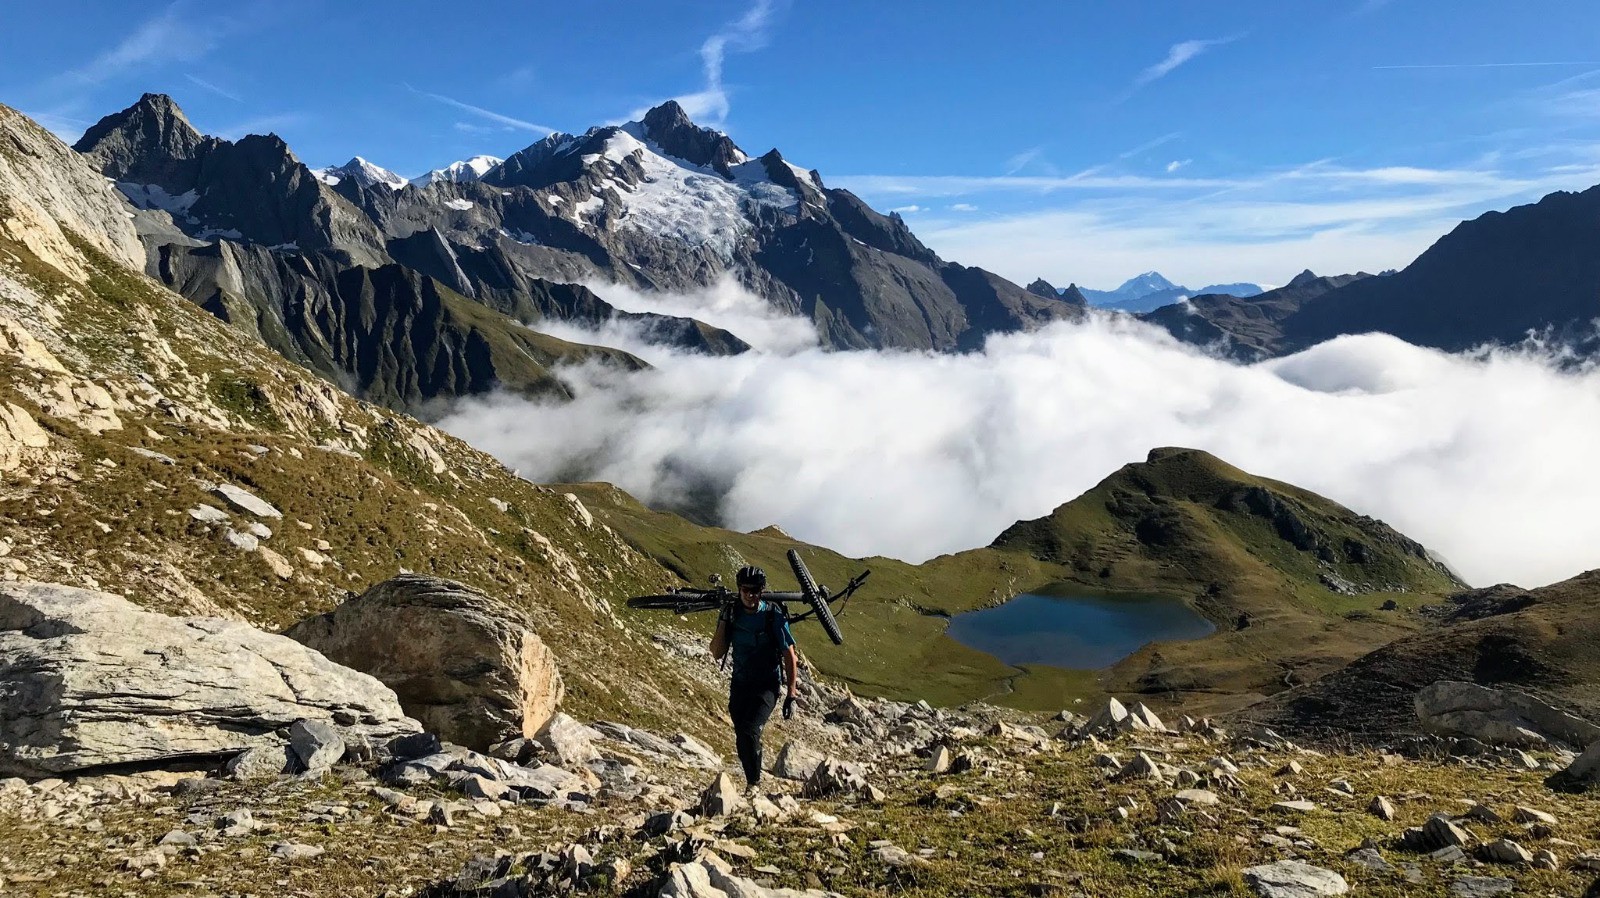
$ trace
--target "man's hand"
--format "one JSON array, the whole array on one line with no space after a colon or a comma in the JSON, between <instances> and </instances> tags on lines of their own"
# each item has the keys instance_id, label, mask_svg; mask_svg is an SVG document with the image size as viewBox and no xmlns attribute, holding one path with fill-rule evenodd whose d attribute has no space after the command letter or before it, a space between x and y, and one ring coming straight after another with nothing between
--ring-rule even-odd
<instances>
[{"instance_id":1,"label":"man's hand","mask_svg":"<svg viewBox=\"0 0 1600 898\"><path fill-rule=\"evenodd\" d=\"M736 605L734 600L724 601L718 618L720 622L731 624L734 622L736 615Z\"/></svg>"},{"instance_id":2,"label":"man's hand","mask_svg":"<svg viewBox=\"0 0 1600 898\"><path fill-rule=\"evenodd\" d=\"M789 720L793 717L796 700L795 694L789 694L786 698L783 705L782 713L785 720Z\"/></svg>"}]
</instances>

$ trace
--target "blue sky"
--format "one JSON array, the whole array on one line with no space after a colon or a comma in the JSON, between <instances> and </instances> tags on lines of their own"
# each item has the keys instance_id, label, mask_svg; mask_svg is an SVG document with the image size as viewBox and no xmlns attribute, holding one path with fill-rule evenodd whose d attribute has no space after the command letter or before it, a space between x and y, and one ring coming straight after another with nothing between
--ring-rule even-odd
<instances>
[{"instance_id":1,"label":"blue sky","mask_svg":"<svg viewBox=\"0 0 1600 898\"><path fill-rule=\"evenodd\" d=\"M792 160L902 216L941 255L1025 282L1035 276L1104 288L1152 267L1188 285L1244 279L1279 284L1306 266L1324 272L1402 266L1460 218L1600 182L1600 7L1590 0L1509 4L1496 0L1279 0L986 3L928 0L914 6L821 0L702 0L675 4L479 2L68 2L6 5L0 27L29 37L0 56L0 98L69 137L148 90L172 93L201 130L225 136L273 130L313 167L359 155L409 176L479 152L505 156L545 134L623 120L668 97L682 98L698 121L725 129L752 154L777 146Z\"/></svg>"}]
</instances>

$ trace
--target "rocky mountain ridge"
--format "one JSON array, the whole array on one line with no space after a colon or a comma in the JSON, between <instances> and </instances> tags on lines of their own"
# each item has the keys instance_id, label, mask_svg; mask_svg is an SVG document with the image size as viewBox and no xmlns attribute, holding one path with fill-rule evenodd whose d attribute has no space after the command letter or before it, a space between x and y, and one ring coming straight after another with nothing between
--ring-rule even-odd
<instances>
[{"instance_id":1,"label":"rocky mountain ridge","mask_svg":"<svg viewBox=\"0 0 1600 898\"><path fill-rule=\"evenodd\" d=\"M1156 271L1148 271L1129 279L1112 291L1102 291L1083 288L1081 292L1088 302L1095 306L1128 313L1148 312L1195 296L1206 295L1228 295L1244 298L1261 294L1265 289L1259 285L1251 283L1212 284L1198 289L1193 289L1173 283Z\"/></svg>"},{"instance_id":2,"label":"rocky mountain ridge","mask_svg":"<svg viewBox=\"0 0 1600 898\"><path fill-rule=\"evenodd\" d=\"M220 241L264 246L282 254L330 253L338 264L376 267L396 261L408 268L415 255L397 247L427 233L431 257L447 257L445 284L470 299L494 294L500 307L535 307L537 293L560 284L613 282L643 290L690 291L733 279L782 311L811 319L823 344L844 349L887 346L946 350L977 347L985 335L1082 315L1073 298L1039 298L990 273L943 262L917 240L896 216L881 216L848 192L827 189L818 175L789 165L776 150L754 160L722 133L696 126L674 102L653 109L638 122L592 129L582 135L554 134L492 166L482 158L461 171L404 184L362 160L313 175L275 138L246 138L236 144L197 134L168 97L148 94L131 108L104 118L76 146L141 208L140 229L151 248L151 274L162 275L156 256ZM270 308L291 302L272 277L246 271L240 280L249 304ZM681 319L654 330L663 338L690 335L686 348L707 352L734 339L693 339L711 328Z\"/></svg>"},{"instance_id":3,"label":"rocky mountain ridge","mask_svg":"<svg viewBox=\"0 0 1600 898\"><path fill-rule=\"evenodd\" d=\"M1188 342L1218 346L1234 357L1249 360L1295 352L1343 334L1387 333L1417 345L1458 352L1488 345L1515 346L1528 341L1588 358L1597 348L1595 321L1600 320L1600 266L1592 249L1600 235L1600 186L1579 192L1559 191L1504 212L1492 211L1458 225L1404 269L1377 276L1346 276L1321 283L1297 283L1252 298L1201 297L1142 316Z\"/></svg>"}]
</instances>

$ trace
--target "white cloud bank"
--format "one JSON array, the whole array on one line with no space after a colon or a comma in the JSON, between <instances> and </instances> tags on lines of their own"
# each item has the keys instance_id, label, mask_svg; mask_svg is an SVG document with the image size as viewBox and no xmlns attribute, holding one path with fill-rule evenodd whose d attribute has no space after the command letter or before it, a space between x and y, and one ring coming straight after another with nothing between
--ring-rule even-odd
<instances>
[{"instance_id":1,"label":"white cloud bank","mask_svg":"<svg viewBox=\"0 0 1600 898\"><path fill-rule=\"evenodd\" d=\"M802 351L785 357L667 358L658 369L626 376L589 367L569 372L579 398L562 406L500 396L461 404L441 425L537 480L579 476L612 482L658 506L714 494L724 523L742 531L776 523L795 536L855 555L884 554L911 560L986 544L1014 520L1041 516L1157 446L1204 448L1245 470L1301 485L1387 522L1448 557L1471 583L1545 584L1600 565L1600 465L1600 371L1565 371L1534 354L1447 355L1377 335L1341 338L1288 358L1244 367L1210 357L1140 325L1097 321L992 339L983 353L966 355Z\"/></svg>"}]
</instances>

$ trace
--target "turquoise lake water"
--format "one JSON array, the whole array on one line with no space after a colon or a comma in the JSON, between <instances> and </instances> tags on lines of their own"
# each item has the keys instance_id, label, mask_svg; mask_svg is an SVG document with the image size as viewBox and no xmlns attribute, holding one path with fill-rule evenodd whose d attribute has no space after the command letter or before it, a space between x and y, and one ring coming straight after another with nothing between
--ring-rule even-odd
<instances>
[{"instance_id":1,"label":"turquoise lake water","mask_svg":"<svg viewBox=\"0 0 1600 898\"><path fill-rule=\"evenodd\" d=\"M1065 586L1048 594L1022 594L999 606L953 616L947 634L964 645L992 655L1008 664L1040 664L1072 669L1096 669L1112 665L1150 642L1195 639L1210 635L1216 627L1182 601L1165 596L1093 593Z\"/></svg>"}]
</instances>

